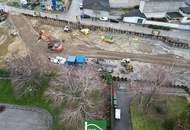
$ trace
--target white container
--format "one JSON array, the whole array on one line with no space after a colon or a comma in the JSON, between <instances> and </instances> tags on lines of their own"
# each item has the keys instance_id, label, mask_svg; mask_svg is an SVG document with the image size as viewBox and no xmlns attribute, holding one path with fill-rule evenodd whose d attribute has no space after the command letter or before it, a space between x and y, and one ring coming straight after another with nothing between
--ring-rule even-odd
<instances>
[{"instance_id":1,"label":"white container","mask_svg":"<svg viewBox=\"0 0 190 130\"><path fill-rule=\"evenodd\" d=\"M115 109L115 119L120 119L121 117L121 110L119 109Z\"/></svg>"}]
</instances>

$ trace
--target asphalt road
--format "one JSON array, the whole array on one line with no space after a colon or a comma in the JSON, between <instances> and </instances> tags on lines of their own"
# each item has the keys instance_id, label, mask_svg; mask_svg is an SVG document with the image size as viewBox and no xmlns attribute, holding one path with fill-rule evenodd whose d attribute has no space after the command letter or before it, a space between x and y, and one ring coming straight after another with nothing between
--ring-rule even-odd
<instances>
[{"instance_id":1,"label":"asphalt road","mask_svg":"<svg viewBox=\"0 0 190 130\"><path fill-rule=\"evenodd\" d=\"M115 120L115 130L131 130L131 117L129 109L130 101L132 97L131 95L127 95L126 92L122 91L118 90L120 91L117 91L118 101L118 108L122 109L121 110L121 119L119 120Z\"/></svg>"}]
</instances>

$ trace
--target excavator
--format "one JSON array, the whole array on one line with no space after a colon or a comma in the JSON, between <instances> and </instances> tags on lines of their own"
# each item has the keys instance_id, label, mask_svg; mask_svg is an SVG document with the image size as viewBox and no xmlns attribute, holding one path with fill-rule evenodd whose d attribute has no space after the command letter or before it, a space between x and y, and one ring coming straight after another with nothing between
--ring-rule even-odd
<instances>
[{"instance_id":1,"label":"excavator","mask_svg":"<svg viewBox=\"0 0 190 130\"><path fill-rule=\"evenodd\" d=\"M123 59L121 60L121 64L124 68L125 66L125 69L129 72L133 72L133 68L134 70L133 65L134 64L129 63L132 61L128 58L127 59Z\"/></svg>"},{"instance_id":2,"label":"excavator","mask_svg":"<svg viewBox=\"0 0 190 130\"><path fill-rule=\"evenodd\" d=\"M42 29L39 33L39 37L38 40L42 39L43 40L47 42L48 42L48 52L58 52L56 53L62 52L63 48L63 46L62 42L65 42L63 41L64 40L60 41L56 39L52 36L43 30Z\"/></svg>"}]
</instances>

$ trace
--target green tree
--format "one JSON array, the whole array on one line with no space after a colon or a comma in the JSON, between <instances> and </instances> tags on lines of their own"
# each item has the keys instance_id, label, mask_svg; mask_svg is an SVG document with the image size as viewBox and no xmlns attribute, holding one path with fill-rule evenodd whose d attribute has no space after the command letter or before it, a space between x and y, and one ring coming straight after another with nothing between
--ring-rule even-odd
<instances>
[{"instance_id":1,"label":"green tree","mask_svg":"<svg viewBox=\"0 0 190 130\"><path fill-rule=\"evenodd\" d=\"M177 118L177 119L174 130L190 130L190 108L186 110L180 114Z\"/></svg>"}]
</instances>

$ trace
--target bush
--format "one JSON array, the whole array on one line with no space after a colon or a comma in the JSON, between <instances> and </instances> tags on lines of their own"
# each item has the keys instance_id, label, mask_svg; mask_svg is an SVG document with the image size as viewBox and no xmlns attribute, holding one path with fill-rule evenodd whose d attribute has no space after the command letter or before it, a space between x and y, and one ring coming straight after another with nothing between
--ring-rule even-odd
<instances>
[{"instance_id":1,"label":"bush","mask_svg":"<svg viewBox=\"0 0 190 130\"><path fill-rule=\"evenodd\" d=\"M156 29L167 30L167 31L172 30L168 27L164 27L156 25L147 25L148 28Z\"/></svg>"},{"instance_id":2,"label":"bush","mask_svg":"<svg viewBox=\"0 0 190 130\"><path fill-rule=\"evenodd\" d=\"M171 118L164 120L163 124L162 125L165 130L173 130L175 125L175 121L176 123L175 119Z\"/></svg>"},{"instance_id":3,"label":"bush","mask_svg":"<svg viewBox=\"0 0 190 130\"><path fill-rule=\"evenodd\" d=\"M8 71L4 69L0 69L0 77L9 77L9 72Z\"/></svg>"}]
</instances>

